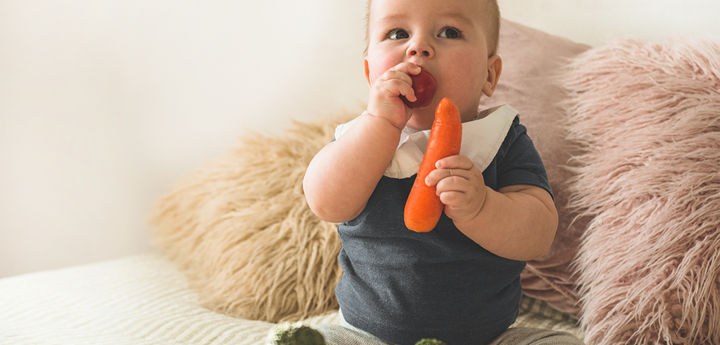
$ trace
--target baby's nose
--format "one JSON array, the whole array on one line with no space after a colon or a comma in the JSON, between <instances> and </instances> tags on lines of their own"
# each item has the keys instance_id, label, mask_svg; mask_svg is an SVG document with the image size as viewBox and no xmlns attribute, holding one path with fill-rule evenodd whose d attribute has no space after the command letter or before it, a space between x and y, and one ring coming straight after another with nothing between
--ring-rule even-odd
<instances>
[{"instance_id":1,"label":"baby's nose","mask_svg":"<svg viewBox=\"0 0 720 345\"><path fill-rule=\"evenodd\" d=\"M409 55L413 56L418 54L422 54L422 56L428 57L430 56L430 52L427 50L417 51L419 50L412 49L411 51L410 49Z\"/></svg>"},{"instance_id":2,"label":"baby's nose","mask_svg":"<svg viewBox=\"0 0 720 345\"><path fill-rule=\"evenodd\" d=\"M407 49L407 53L408 57L414 57L416 58L421 57L430 58L434 55L434 51L432 47L425 39L418 38L413 41Z\"/></svg>"}]
</instances>

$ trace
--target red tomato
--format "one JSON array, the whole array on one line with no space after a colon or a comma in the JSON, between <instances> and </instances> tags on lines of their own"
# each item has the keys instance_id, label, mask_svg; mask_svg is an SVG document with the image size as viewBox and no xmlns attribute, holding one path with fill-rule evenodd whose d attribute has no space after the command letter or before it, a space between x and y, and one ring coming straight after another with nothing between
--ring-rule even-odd
<instances>
[{"instance_id":1,"label":"red tomato","mask_svg":"<svg viewBox=\"0 0 720 345\"><path fill-rule=\"evenodd\" d=\"M431 105L436 89L436 82L431 73L424 69L422 69L418 75L409 74L412 80L412 87L417 98L415 102L408 101L404 96L400 96L403 102L410 108L422 108Z\"/></svg>"}]
</instances>

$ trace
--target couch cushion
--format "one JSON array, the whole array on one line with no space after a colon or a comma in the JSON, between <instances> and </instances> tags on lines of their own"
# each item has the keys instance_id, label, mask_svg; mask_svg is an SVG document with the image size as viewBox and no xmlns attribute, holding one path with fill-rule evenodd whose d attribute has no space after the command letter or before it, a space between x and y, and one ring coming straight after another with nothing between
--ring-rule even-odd
<instances>
[{"instance_id":1,"label":"couch cushion","mask_svg":"<svg viewBox=\"0 0 720 345\"><path fill-rule=\"evenodd\" d=\"M295 320L337 309L338 304L333 291L342 273L336 258L341 246L335 224L324 222L312 213L303 194L302 181L309 162L320 149L332 140L336 125L357 116L356 112L310 123L297 122L281 136L248 134L224 155L204 165L176 185L174 189L160 200L152 215L156 241L165 254L185 272L206 306L237 317L274 322Z\"/></svg>"},{"instance_id":2,"label":"couch cushion","mask_svg":"<svg viewBox=\"0 0 720 345\"><path fill-rule=\"evenodd\" d=\"M656 43L622 40L589 51L574 61L566 84L572 96L569 124L570 138L581 144L586 150L575 158L577 175L571 186L575 210L593 218L582 240L577 264L583 302L582 322L587 329L587 341L597 344L638 344L661 343L686 344L719 344L720 337L720 41L698 41L678 39Z\"/></svg>"},{"instance_id":3,"label":"couch cushion","mask_svg":"<svg viewBox=\"0 0 720 345\"><path fill-rule=\"evenodd\" d=\"M522 275L523 292L527 295L545 301L556 309L576 315L579 311L578 296L571 265L579 246L579 240L587 222L583 219L575 220L576 215L566 207L570 195L567 186L567 181L575 175L567 167L571 156L580 152L566 137L562 124L565 112L562 104L568 100L568 92L561 87L560 77L570 59L585 51L591 47L510 21L504 20L502 24L499 54L503 60L503 69L495 94L481 101L481 109L507 103L519 111L521 123L525 125L545 165L559 215L559 225L554 241L549 251L541 258L529 261Z\"/></svg>"}]
</instances>

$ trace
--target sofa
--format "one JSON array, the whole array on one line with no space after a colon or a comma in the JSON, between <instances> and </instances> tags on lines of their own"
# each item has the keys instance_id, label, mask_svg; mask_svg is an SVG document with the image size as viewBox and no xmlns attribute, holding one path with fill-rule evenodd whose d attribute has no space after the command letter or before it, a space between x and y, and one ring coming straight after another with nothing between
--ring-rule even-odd
<instances>
[{"instance_id":1,"label":"sofa","mask_svg":"<svg viewBox=\"0 0 720 345\"><path fill-rule=\"evenodd\" d=\"M681 37L652 41L621 37L593 47L506 19L502 22L500 51L505 67L495 96L481 101L481 109L509 103L517 109L545 164L561 219L551 250L539 259L528 262L521 278L523 290L519 316L512 327L536 327L567 331L591 344L720 344L720 152L720 39ZM360 104L345 109L320 111L315 118L294 119L288 127L275 133L246 132L222 154L200 165L163 193L148 213L157 252L0 279L0 344L263 344L274 325L297 322L309 325L340 322L333 288L342 274L336 259L340 244L334 225L315 218L303 200L302 177L311 157L333 137L335 127L361 114Z\"/></svg>"}]
</instances>

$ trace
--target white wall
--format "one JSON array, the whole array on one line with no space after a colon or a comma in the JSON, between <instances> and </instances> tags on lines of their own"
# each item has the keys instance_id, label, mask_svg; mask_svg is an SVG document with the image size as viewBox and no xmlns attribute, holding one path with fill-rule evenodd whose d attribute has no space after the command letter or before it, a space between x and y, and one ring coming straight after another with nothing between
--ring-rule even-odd
<instances>
[{"instance_id":1,"label":"white wall","mask_svg":"<svg viewBox=\"0 0 720 345\"><path fill-rule=\"evenodd\" d=\"M149 231L145 218L153 202L179 179L207 160L224 152L246 129L276 133L292 119L307 119L344 108L356 109L368 94L362 71L364 0L348 1L326 0L209 1L187 0L0 0L0 277L150 252ZM697 35L720 32L716 18L720 10L720 1L647 0L548 1L536 0L501 0L505 17L589 44L599 44L611 37L628 34L651 40L679 32Z\"/></svg>"},{"instance_id":2,"label":"white wall","mask_svg":"<svg viewBox=\"0 0 720 345\"><path fill-rule=\"evenodd\" d=\"M246 130L270 131L273 126L287 126L290 118L303 119L347 107L355 109L368 93L362 70L364 4L332 0L292 1L62 0L0 0L0 277L114 258L152 250L145 218L152 203L176 181L207 160L222 153Z\"/></svg>"},{"instance_id":3,"label":"white wall","mask_svg":"<svg viewBox=\"0 0 720 345\"><path fill-rule=\"evenodd\" d=\"M498 0L504 17L547 32L567 37L575 41L595 46L605 43L614 38L629 37L652 41L657 41L679 35L684 35L704 38L717 37L720 33L720 0L689 0L685 1L669 0Z\"/></svg>"}]
</instances>

